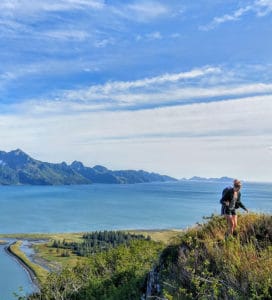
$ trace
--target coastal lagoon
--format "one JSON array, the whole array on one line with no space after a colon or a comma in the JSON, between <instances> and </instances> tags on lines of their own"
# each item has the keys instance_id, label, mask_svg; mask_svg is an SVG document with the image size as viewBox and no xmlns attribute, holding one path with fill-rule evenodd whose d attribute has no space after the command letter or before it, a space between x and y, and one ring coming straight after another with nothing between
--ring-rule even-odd
<instances>
[{"instance_id":1,"label":"coastal lagoon","mask_svg":"<svg viewBox=\"0 0 272 300\"><path fill-rule=\"evenodd\" d=\"M232 182L180 181L178 182L156 183L124 185L95 184L91 185L61 186L0 186L0 218L1 222L0 233L14 233L81 232L100 230L135 229L169 229L173 228L182 229L193 225L197 222L202 222L202 217L221 212L219 201L222 189ZM272 184L264 183L245 183L242 190L242 201L249 210L266 213L272 213ZM14 298L5 290L7 278L3 266L15 274L10 276L9 284L13 291L17 291L19 286L23 286L27 291L29 280L27 273L23 271L21 282L13 280L22 269L18 264L12 269L12 265L17 263L0 248L0 266L1 270L0 277L0 299L10 300Z\"/></svg>"},{"instance_id":2,"label":"coastal lagoon","mask_svg":"<svg viewBox=\"0 0 272 300\"><path fill-rule=\"evenodd\" d=\"M0 245L0 300L13 300L17 299L13 295L14 291L19 295L23 295L31 292L35 290L35 286L33 284L29 275L25 269L20 265L16 259L6 253L5 249L6 245ZM23 291L20 291L20 288L23 288Z\"/></svg>"}]
</instances>

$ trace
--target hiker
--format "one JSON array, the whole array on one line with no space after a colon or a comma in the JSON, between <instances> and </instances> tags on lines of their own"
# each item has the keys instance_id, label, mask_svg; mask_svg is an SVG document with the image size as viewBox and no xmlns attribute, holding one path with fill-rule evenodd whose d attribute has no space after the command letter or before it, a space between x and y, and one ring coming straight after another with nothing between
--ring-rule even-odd
<instances>
[{"instance_id":1,"label":"hiker","mask_svg":"<svg viewBox=\"0 0 272 300\"><path fill-rule=\"evenodd\" d=\"M223 206L223 214L225 215L228 225L228 235L233 235L234 231L237 226L237 220L236 209L241 208L248 212L247 208L245 207L241 201L241 194L240 190L242 186L241 182L237 179L236 178L233 182L233 187L228 189L225 193L220 201Z\"/></svg>"}]
</instances>

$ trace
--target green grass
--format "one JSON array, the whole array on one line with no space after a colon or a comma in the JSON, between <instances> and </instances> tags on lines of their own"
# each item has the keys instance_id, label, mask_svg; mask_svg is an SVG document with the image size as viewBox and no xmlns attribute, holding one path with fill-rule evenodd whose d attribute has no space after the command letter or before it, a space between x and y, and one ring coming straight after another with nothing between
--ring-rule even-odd
<instances>
[{"instance_id":1,"label":"green grass","mask_svg":"<svg viewBox=\"0 0 272 300\"><path fill-rule=\"evenodd\" d=\"M171 230L137 230L133 231L133 230L128 231L128 232L136 234L141 234L145 236L145 237L150 236L150 237L153 241L165 243L163 244L169 244L173 239L174 238L182 232L184 231L180 229L173 229Z\"/></svg>"},{"instance_id":2,"label":"green grass","mask_svg":"<svg viewBox=\"0 0 272 300\"><path fill-rule=\"evenodd\" d=\"M161 281L164 292L163 296L169 299L242 299L272 299L272 278L271 274L272 266L272 216L252 213L238 216L238 226L236 236L225 237L227 229L226 220L220 216L213 216L200 226L190 229L176 238L174 243L166 248L162 254L162 268L160 272Z\"/></svg>"},{"instance_id":3,"label":"green grass","mask_svg":"<svg viewBox=\"0 0 272 300\"><path fill-rule=\"evenodd\" d=\"M74 254L70 251L68 250L64 250L69 252L69 256L67 257L62 256L63 250L61 249L52 248L51 245L52 245L52 241L48 241L50 242L35 245L34 247L36 252L36 255L46 261L48 266L53 270L58 270L67 267L72 267L79 263L80 262L84 261L86 259L84 257L80 257Z\"/></svg>"}]
</instances>

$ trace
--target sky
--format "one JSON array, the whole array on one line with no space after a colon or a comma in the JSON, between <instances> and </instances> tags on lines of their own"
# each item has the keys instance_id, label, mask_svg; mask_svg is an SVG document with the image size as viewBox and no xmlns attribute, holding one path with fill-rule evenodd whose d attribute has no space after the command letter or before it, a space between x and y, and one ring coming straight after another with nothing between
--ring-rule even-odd
<instances>
[{"instance_id":1,"label":"sky","mask_svg":"<svg viewBox=\"0 0 272 300\"><path fill-rule=\"evenodd\" d=\"M272 181L272 0L197 0L136 0L0 0L0 150L7 151L19 148L38 160L58 163L64 161L70 163L75 160L82 161L86 166L103 165L110 169L142 169L181 178L194 176L213 177L227 176L254 181Z\"/></svg>"}]
</instances>

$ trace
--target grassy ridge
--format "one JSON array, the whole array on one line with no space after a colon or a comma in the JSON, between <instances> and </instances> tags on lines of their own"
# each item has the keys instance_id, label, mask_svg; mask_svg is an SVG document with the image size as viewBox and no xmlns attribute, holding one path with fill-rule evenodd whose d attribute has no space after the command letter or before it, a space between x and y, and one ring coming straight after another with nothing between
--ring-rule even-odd
<instances>
[{"instance_id":1,"label":"grassy ridge","mask_svg":"<svg viewBox=\"0 0 272 300\"><path fill-rule=\"evenodd\" d=\"M215 216L209 218L207 222L197 227L193 228L176 238L175 243L169 246L162 252L161 261L158 270L161 280L161 284L163 291L163 297L170 300L175 299L242 299L272 299L272 278L271 274L272 266L272 215L248 214L238 216L239 226L236 235L225 238L226 228L226 221L223 217Z\"/></svg>"}]
</instances>

